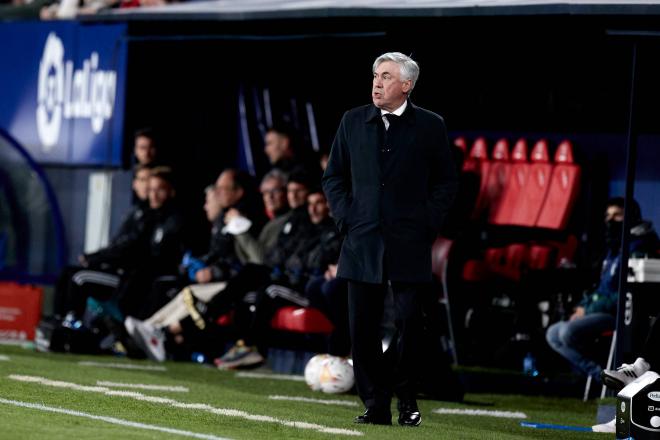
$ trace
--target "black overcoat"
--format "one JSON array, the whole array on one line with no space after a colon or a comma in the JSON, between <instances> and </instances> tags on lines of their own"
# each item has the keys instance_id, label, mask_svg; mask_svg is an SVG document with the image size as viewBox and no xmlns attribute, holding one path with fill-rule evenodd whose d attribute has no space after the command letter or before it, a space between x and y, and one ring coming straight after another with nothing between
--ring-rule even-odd
<instances>
[{"instance_id":1,"label":"black overcoat","mask_svg":"<svg viewBox=\"0 0 660 440\"><path fill-rule=\"evenodd\" d=\"M323 177L323 188L338 228L345 236L339 261L338 276L347 279L370 283L381 283L387 280L405 282L428 282L431 278L431 246L453 201L457 188L456 170L450 153L444 121L439 115L409 103L402 115L386 133L380 110L372 104L352 109L344 114L331 149L328 165Z\"/></svg>"}]
</instances>

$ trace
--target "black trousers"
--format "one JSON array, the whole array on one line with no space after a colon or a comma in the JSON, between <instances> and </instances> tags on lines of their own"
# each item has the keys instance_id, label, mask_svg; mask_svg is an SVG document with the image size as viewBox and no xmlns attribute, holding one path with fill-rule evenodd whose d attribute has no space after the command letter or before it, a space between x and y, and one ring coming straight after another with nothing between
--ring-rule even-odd
<instances>
[{"instance_id":1,"label":"black trousers","mask_svg":"<svg viewBox=\"0 0 660 440\"><path fill-rule=\"evenodd\" d=\"M115 270L103 270L96 268L89 269L78 266L67 266L61 272L55 287L54 308L54 314L63 318L69 311L73 311L77 317L82 317L85 311L87 298L92 297L103 301L109 299L116 291L120 283L120 278Z\"/></svg>"},{"instance_id":2,"label":"black trousers","mask_svg":"<svg viewBox=\"0 0 660 440\"><path fill-rule=\"evenodd\" d=\"M396 395L400 401L415 400L416 391L414 386L420 350L419 343L422 332L420 305L420 297L426 285L395 282L391 283L394 296L394 311L396 331L391 344L385 353L382 349L382 341L381 328L387 284L372 284L353 281L348 281L349 321L352 346L354 369L358 393L367 408L379 411L389 411L392 395Z\"/></svg>"}]
</instances>

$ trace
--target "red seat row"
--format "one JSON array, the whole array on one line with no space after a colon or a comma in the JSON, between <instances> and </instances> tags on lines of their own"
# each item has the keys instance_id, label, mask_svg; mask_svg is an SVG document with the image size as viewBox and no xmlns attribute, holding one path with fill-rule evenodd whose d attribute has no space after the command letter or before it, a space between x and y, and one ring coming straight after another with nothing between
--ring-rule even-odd
<instances>
[{"instance_id":1,"label":"red seat row","mask_svg":"<svg viewBox=\"0 0 660 440\"><path fill-rule=\"evenodd\" d=\"M270 327L275 330L299 333L329 334L334 330L334 326L330 320L318 309L311 307L285 306L277 310L271 320ZM234 320L234 315L232 311L221 316L216 320L216 324L220 326L228 326L233 324Z\"/></svg>"},{"instance_id":2,"label":"red seat row","mask_svg":"<svg viewBox=\"0 0 660 440\"><path fill-rule=\"evenodd\" d=\"M543 139L537 141L528 159L528 145L525 139L518 140L510 152L508 140L502 139L496 142L489 158L487 144L485 138L478 138L474 142L464 163L463 171L477 173L480 178L480 188L473 212L473 219L486 215L489 224L544 228L555 230L562 230L566 228L571 212L579 191L580 175L580 167L573 162L573 153L570 141L562 141L555 150L554 163L549 161L548 142ZM467 151L466 139L458 138L454 145Z\"/></svg>"},{"instance_id":3,"label":"red seat row","mask_svg":"<svg viewBox=\"0 0 660 440\"><path fill-rule=\"evenodd\" d=\"M485 250L483 259L479 260L473 259L467 261L463 267L462 278L466 281L482 281L496 276L512 280L519 281L523 273L528 270L541 270L559 266L568 261L572 261L577 245L577 240L575 236L570 236L565 243L555 242L533 243L529 244L519 243L514 243L507 246L489 248Z\"/></svg>"}]
</instances>

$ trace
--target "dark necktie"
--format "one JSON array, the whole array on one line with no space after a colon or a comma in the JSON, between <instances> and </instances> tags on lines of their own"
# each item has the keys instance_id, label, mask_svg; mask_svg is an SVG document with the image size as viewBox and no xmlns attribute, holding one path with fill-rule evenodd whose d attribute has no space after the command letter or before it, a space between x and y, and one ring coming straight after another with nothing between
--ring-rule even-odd
<instances>
[{"instance_id":1,"label":"dark necktie","mask_svg":"<svg viewBox=\"0 0 660 440\"><path fill-rule=\"evenodd\" d=\"M383 115L386 130L388 130L390 125L393 123L397 123L395 121L400 117L392 113L388 113Z\"/></svg>"}]
</instances>

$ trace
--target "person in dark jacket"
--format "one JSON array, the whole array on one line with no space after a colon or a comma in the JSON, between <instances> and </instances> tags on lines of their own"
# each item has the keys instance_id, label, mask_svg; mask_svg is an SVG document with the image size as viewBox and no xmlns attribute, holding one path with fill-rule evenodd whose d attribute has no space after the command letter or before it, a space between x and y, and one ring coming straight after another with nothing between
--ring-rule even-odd
<instances>
[{"instance_id":1,"label":"person in dark jacket","mask_svg":"<svg viewBox=\"0 0 660 440\"><path fill-rule=\"evenodd\" d=\"M119 308L124 315L139 316L147 316L150 311L150 304L144 302L149 295L153 283L157 278L177 272L184 248L183 233L184 222L175 200L176 191L174 185L172 171L166 167L155 167L149 178L149 207L150 211L147 224L138 240L139 246L145 246L144 257L131 273L123 279L116 295Z\"/></svg>"},{"instance_id":2,"label":"person in dark jacket","mask_svg":"<svg viewBox=\"0 0 660 440\"><path fill-rule=\"evenodd\" d=\"M214 184L206 189L206 199L204 207L208 220L212 223L211 237L208 252L200 256L194 257L190 255L184 256L182 267L186 281L176 286L180 288L186 286L170 301L161 308L162 302L158 302L157 307L151 307L149 318L143 321L130 316L123 321L127 331L152 360L163 361L166 355L164 344L166 335L161 329L166 328L172 334L180 334L184 330L179 323L188 313L181 314L181 308L185 309L184 298L193 296L203 302L208 302L224 289L227 280L233 278L250 260L250 253L242 249L235 240L237 235L248 236L255 241L265 218L263 204L255 201L255 193L250 175L234 169L227 169L222 172ZM162 296L156 289L157 297Z\"/></svg>"},{"instance_id":3,"label":"person in dark jacket","mask_svg":"<svg viewBox=\"0 0 660 440\"><path fill-rule=\"evenodd\" d=\"M602 368L599 363L584 353L590 347L595 339L604 332L615 328L618 296L618 286L621 258L620 252L624 211L624 199L619 197L608 200L605 217L607 253L603 261L600 279L596 287L585 295L568 320L551 324L546 333L546 339L550 347L570 362L579 372L600 382ZM631 214L630 257L639 257L655 254L660 246L659 238L650 223L642 220L641 211L637 202L633 200Z\"/></svg>"},{"instance_id":4,"label":"person in dark jacket","mask_svg":"<svg viewBox=\"0 0 660 440\"><path fill-rule=\"evenodd\" d=\"M153 167L163 163L161 163L155 137L154 131L149 126L136 131L134 137L134 147L133 151L136 163L138 164Z\"/></svg>"},{"instance_id":5,"label":"person in dark jacket","mask_svg":"<svg viewBox=\"0 0 660 440\"><path fill-rule=\"evenodd\" d=\"M221 209L220 213L213 221L212 235L208 252L198 258L203 266L195 272L195 282L200 283L207 283L213 281L224 281L236 275L248 258L235 244L235 235L247 233L254 237L258 237L260 232L267 220L264 210L263 202L259 198L258 192L253 187L252 178L247 173L233 169L227 169L221 173L212 189Z\"/></svg>"},{"instance_id":6,"label":"person in dark jacket","mask_svg":"<svg viewBox=\"0 0 660 440\"><path fill-rule=\"evenodd\" d=\"M121 275L134 269L137 265L146 255L146 247L140 245L140 238L147 226L149 217L148 184L152 169L146 165L136 165L132 185L134 197L136 201L124 218L117 232L110 241L109 245L95 252L83 254L77 258L81 266L71 266L64 269L57 283L55 293L55 314L62 317L70 311L73 317L81 317L85 307L87 297L91 295L101 299L106 299L111 296L119 285Z\"/></svg>"},{"instance_id":7,"label":"person in dark jacket","mask_svg":"<svg viewBox=\"0 0 660 440\"><path fill-rule=\"evenodd\" d=\"M457 188L456 170L449 147L444 121L441 117L410 102L409 97L420 72L417 63L402 53L385 53L375 60L373 67L372 104L353 109L344 114L331 149L330 157L323 179L323 186L338 228L345 235L338 266L338 276L348 280L349 307L354 367L358 392L366 407L366 412L355 419L356 423L391 424L390 402L393 393L398 396L399 425L416 426L422 423L413 386L419 349L419 297L421 286L431 281L431 247L453 201ZM396 352L394 365L388 365L382 352L380 326L388 283L393 291L398 335L390 349ZM392 374L387 374L385 366L390 367Z\"/></svg>"},{"instance_id":8,"label":"person in dark jacket","mask_svg":"<svg viewBox=\"0 0 660 440\"><path fill-rule=\"evenodd\" d=\"M338 260L341 241L333 221L329 217L329 210L325 196L321 190L317 189L310 192L307 197L307 205L309 226L303 229L294 241L295 247L271 274L270 280L258 288L252 316L244 314L240 316L249 322L237 322L240 340L223 356L215 360L216 366L223 369L251 366L264 361L269 339L269 326L273 316L278 309L284 306L293 305L304 307L311 305L310 298L306 296L306 286L311 279L324 274L330 265Z\"/></svg>"},{"instance_id":9,"label":"person in dark jacket","mask_svg":"<svg viewBox=\"0 0 660 440\"><path fill-rule=\"evenodd\" d=\"M321 175L321 170L315 155L310 153L302 148L294 130L293 130L285 124L275 124L268 129L264 138L264 152L269 162L272 169L278 169L288 175L302 171L310 175L313 180L319 180Z\"/></svg>"}]
</instances>

